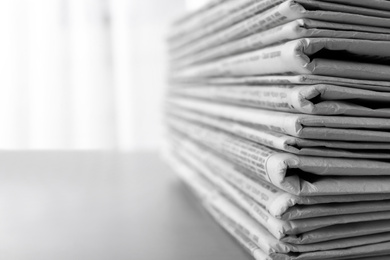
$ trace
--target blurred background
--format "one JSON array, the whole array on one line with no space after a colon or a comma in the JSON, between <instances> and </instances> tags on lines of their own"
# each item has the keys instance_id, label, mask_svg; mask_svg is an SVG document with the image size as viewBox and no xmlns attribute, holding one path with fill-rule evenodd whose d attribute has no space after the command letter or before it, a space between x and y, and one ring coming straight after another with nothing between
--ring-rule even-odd
<instances>
[{"instance_id":1,"label":"blurred background","mask_svg":"<svg viewBox=\"0 0 390 260\"><path fill-rule=\"evenodd\" d=\"M2 39L0 45L0 149L107 149L130 150L152 150L157 148L161 137L161 122L162 99L166 85L166 48L165 40L170 23L186 10L195 9L206 1L196 0L0 0L0 31Z\"/></svg>"}]
</instances>

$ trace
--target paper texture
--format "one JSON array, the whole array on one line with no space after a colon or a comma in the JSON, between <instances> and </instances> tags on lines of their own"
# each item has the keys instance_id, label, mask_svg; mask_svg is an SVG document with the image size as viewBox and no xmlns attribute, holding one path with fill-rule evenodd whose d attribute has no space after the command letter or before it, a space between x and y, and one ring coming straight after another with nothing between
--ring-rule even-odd
<instances>
[{"instance_id":1,"label":"paper texture","mask_svg":"<svg viewBox=\"0 0 390 260\"><path fill-rule=\"evenodd\" d=\"M215 85L284 85L282 84L289 85L291 84L298 85L330 84L333 85L370 90L386 92L390 92L390 81L376 81L352 79L339 77L331 77L315 75L297 75L293 76L283 75L279 75L275 76L257 76L235 77L224 77L202 78L176 78L172 81L172 85L181 85L185 84L190 85L198 84Z\"/></svg>"},{"instance_id":2,"label":"paper texture","mask_svg":"<svg viewBox=\"0 0 390 260\"><path fill-rule=\"evenodd\" d=\"M213 47L206 46L202 41L193 45L189 45L186 50L182 49L173 62L173 66L178 68L198 63L203 63L210 60L262 48L272 44L302 38L337 38L360 39L383 41L389 41L390 37L390 30L385 28L381 28L357 25L351 25L319 21L307 19L299 19L262 32L254 33L246 37ZM193 55L195 51L196 55Z\"/></svg>"},{"instance_id":3,"label":"paper texture","mask_svg":"<svg viewBox=\"0 0 390 260\"><path fill-rule=\"evenodd\" d=\"M188 22L189 23L194 22L194 20L197 20L199 16L204 14L203 13L208 11L210 9L216 7L216 6L221 4L226 1L230 1L228 0L209 0L209 1L200 7L196 10L184 14L179 17L177 17L175 21L172 23L172 27L175 28L179 26L186 26Z\"/></svg>"},{"instance_id":4,"label":"paper texture","mask_svg":"<svg viewBox=\"0 0 390 260\"><path fill-rule=\"evenodd\" d=\"M296 260L389 259L390 252L390 1L379 0L211 0L203 7L178 19L173 25L168 38L170 89L166 92L164 153L170 164L215 220L257 260Z\"/></svg>"},{"instance_id":5,"label":"paper texture","mask_svg":"<svg viewBox=\"0 0 390 260\"><path fill-rule=\"evenodd\" d=\"M255 142L266 146L294 154L327 157L365 158L380 159L386 159L390 158L389 152L390 148L390 143L365 143L309 140L290 136L283 134L265 130L248 125L211 117L182 109L176 109L172 107L169 112L170 115L196 123L216 128Z\"/></svg>"},{"instance_id":6,"label":"paper texture","mask_svg":"<svg viewBox=\"0 0 390 260\"><path fill-rule=\"evenodd\" d=\"M181 37L185 37L188 33L194 30L202 28L202 27L215 22L222 17L227 15L232 12L236 11L237 7L239 9L244 6L248 3L254 1L250 0L245 0L243 1L213 1L196 11L178 20L173 24L170 35L168 37L169 41L174 41L176 39Z\"/></svg>"},{"instance_id":7,"label":"paper texture","mask_svg":"<svg viewBox=\"0 0 390 260\"><path fill-rule=\"evenodd\" d=\"M346 39L312 38L302 38L302 39L290 41L282 44L242 54L201 65L189 67L175 72L175 77L205 77L228 76L245 76L275 74L310 74L361 79L382 80L390 80L390 66L383 64L390 59L390 42L362 40ZM360 58L359 62L355 62Z\"/></svg>"},{"instance_id":8,"label":"paper texture","mask_svg":"<svg viewBox=\"0 0 390 260\"><path fill-rule=\"evenodd\" d=\"M220 118L249 124L260 128L301 138L338 141L382 142L387 143L390 141L390 122L388 119L360 117L349 117L317 116L273 111L230 105L212 103L203 101L178 98L170 98L169 103L185 109Z\"/></svg>"},{"instance_id":9,"label":"paper texture","mask_svg":"<svg viewBox=\"0 0 390 260\"><path fill-rule=\"evenodd\" d=\"M211 182L219 191L238 205L262 225L273 235L277 238L293 244L311 244L330 240L389 232L390 230L390 224L387 218L390 215L386 212L368 213L337 215L322 217L308 218L300 220L280 220L271 215L263 205L259 204L243 191L235 188L216 172L213 172L213 168L209 168L185 150L182 149L177 152L173 152L180 158L185 161L188 167L195 170L201 175ZM381 221L375 221L373 220L386 219Z\"/></svg>"},{"instance_id":10,"label":"paper texture","mask_svg":"<svg viewBox=\"0 0 390 260\"><path fill-rule=\"evenodd\" d=\"M279 241L275 238L261 225L255 221L228 200L221 195L203 180L190 174L186 171L181 169L180 174L185 181L191 188L195 190L200 197L206 208L215 218L220 224L238 228L261 249L261 253L264 253L274 259L321 259L330 254L336 253L340 256L353 256L361 253L368 254L373 250L384 253L388 252L384 248L389 238L386 234L374 235L363 237L344 239L336 241L330 241L308 245L293 245ZM300 252L295 255L286 254L290 252ZM347 247L349 250L342 250Z\"/></svg>"},{"instance_id":11,"label":"paper texture","mask_svg":"<svg viewBox=\"0 0 390 260\"><path fill-rule=\"evenodd\" d=\"M323 0L321 1L327 2L331 2L339 4L345 4L353 6L358 6L375 9L381 10L385 10L390 11L390 2L386 0L369 0L371 1L363 0Z\"/></svg>"},{"instance_id":12,"label":"paper texture","mask_svg":"<svg viewBox=\"0 0 390 260\"><path fill-rule=\"evenodd\" d=\"M193 139L205 146L227 157L240 166L254 174L257 178L265 180L293 194L310 196L311 195L334 195L368 193L384 193L390 191L389 183L390 163L373 160L364 160L331 158L323 157L300 156L278 151L256 143L210 128L176 120L169 120L169 124L177 130ZM360 188L364 185L364 191Z\"/></svg>"},{"instance_id":13,"label":"paper texture","mask_svg":"<svg viewBox=\"0 0 390 260\"><path fill-rule=\"evenodd\" d=\"M271 150L263 146L243 140L221 134L210 133L210 139L214 138L214 142L207 142L202 139L196 140L201 144L212 149L219 154L222 154L240 166L241 172L245 173L253 178L257 180L263 180L273 184L281 189L293 194L307 196L330 195L341 195L365 193L370 194L387 192L389 188L387 184L389 177L383 176L373 176L361 175L347 176L346 171L350 171L355 173L354 168L364 164L368 168L373 164L377 167L376 161L339 159L297 156L290 154L285 154ZM367 173L368 171L363 168L356 169L356 172ZM227 138L222 142L218 142L215 138ZM289 166L292 162L299 165ZM352 161L357 161L357 164L351 164ZM336 173L340 174L344 176L333 175ZM301 174L299 170L307 172ZM235 143L229 143L233 139ZM364 185L364 191L360 188ZM175 129L179 128L177 123ZM221 166L225 161L220 162ZM320 177L316 172L321 173ZM317 163L320 159L322 163ZM369 172L371 175L375 172ZM205 134L204 130L201 134ZM349 168L345 167L349 164Z\"/></svg>"},{"instance_id":14,"label":"paper texture","mask_svg":"<svg viewBox=\"0 0 390 260\"><path fill-rule=\"evenodd\" d=\"M390 195L385 193L373 194L350 194L347 196L340 195L318 196L311 194L313 196L297 196L289 193L265 180L257 178L250 172L221 156L191 140L176 133L170 136L171 147L174 142L174 149L188 153L215 174L217 174L235 187L249 196L262 206L274 217L288 220L333 215L342 215L362 212L379 211L375 206L368 206L367 211L360 206L365 207L375 201L386 201L390 199ZM319 205L320 209L318 212L307 210L307 208L317 207L317 204L325 204ZM331 203L343 203L343 205L337 204L328 204ZM301 206L293 208L297 205Z\"/></svg>"},{"instance_id":15,"label":"paper texture","mask_svg":"<svg viewBox=\"0 0 390 260\"><path fill-rule=\"evenodd\" d=\"M195 30L192 34L186 36L184 42L175 43L171 41L171 47L177 51L172 52L172 58L176 59L191 53L195 53L203 49L215 46L237 39L245 37L253 33L266 30L285 23L299 19L305 18L317 20L319 16L322 21L377 27L390 28L389 12L376 11L372 9L358 8L351 6L336 5L331 3L319 3L318 1L300 0L294 1L290 0L288 1L268 0L255 4L261 6L256 8L250 8L256 12L243 11L243 15L237 15L232 17L227 16L222 22L226 21L226 26L217 26L221 22L203 28L199 30ZM183 49L177 49L191 42L191 47L187 47ZM227 22L233 21L237 22L248 17L250 18L236 24ZM318 5L321 5L321 10L316 10ZM270 9L268 9L278 3L282 3ZM224 30L219 30L227 26L231 26ZM235 19L237 16L241 19ZM387 18L382 16L388 16Z\"/></svg>"},{"instance_id":16,"label":"paper texture","mask_svg":"<svg viewBox=\"0 0 390 260\"><path fill-rule=\"evenodd\" d=\"M189 87L179 86L171 89L171 93L182 96L192 97L210 100L216 102L220 101L239 105L256 107L273 110L300 113L322 115L343 115L373 117L390 117L390 93L377 92L330 85L321 84L321 85L304 86L288 85L279 85L255 87L233 86L201 86L203 85Z\"/></svg>"},{"instance_id":17,"label":"paper texture","mask_svg":"<svg viewBox=\"0 0 390 260\"><path fill-rule=\"evenodd\" d=\"M197 17L195 26L188 26L184 25L176 30L173 30L173 34L184 34L185 37L180 37L175 39L171 39L170 44L171 50L177 50L190 43L197 40L205 41L209 35L222 30L227 33L234 34L230 28L234 27L238 23L256 14L271 8L283 2L285 0L246 0L238 1L229 1L209 11L209 13L201 17ZM214 21L213 23L209 23L210 19ZM226 35L227 38L232 37Z\"/></svg>"},{"instance_id":18,"label":"paper texture","mask_svg":"<svg viewBox=\"0 0 390 260\"><path fill-rule=\"evenodd\" d=\"M341 4L341 1L336 4L335 4L330 1L326 2L322 1L300 0L296 0L297 3L299 3L307 9L310 10L320 10L324 11L325 10L333 12L349 13L354 14L359 14L368 16L377 17L389 18L390 16L390 12L389 12L385 10L369 8L365 8L361 6Z\"/></svg>"}]
</instances>

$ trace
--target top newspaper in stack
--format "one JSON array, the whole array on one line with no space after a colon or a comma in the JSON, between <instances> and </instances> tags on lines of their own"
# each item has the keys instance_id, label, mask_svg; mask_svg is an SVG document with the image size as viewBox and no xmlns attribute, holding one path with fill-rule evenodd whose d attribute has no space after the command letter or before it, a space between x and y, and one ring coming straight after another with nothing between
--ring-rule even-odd
<instances>
[{"instance_id":1,"label":"top newspaper in stack","mask_svg":"<svg viewBox=\"0 0 390 260\"><path fill-rule=\"evenodd\" d=\"M338 4L306 0L289 1L267 1L228 1L214 7L225 10L223 19L184 33L171 39L171 46L175 46L172 51L172 64L176 71L173 78L198 77L262 75L279 73L309 74L380 80L388 80L389 69L386 65L389 56L387 55L390 23L390 12L359 7L348 7ZM323 37L318 39L311 38L298 40L261 50L240 55L214 62L189 67L177 65L195 63L264 47L268 45L302 37ZM268 32L256 36L251 34L266 30L282 24L287 24ZM356 40L337 39L332 37L341 37L346 35ZM246 36L252 37L235 43L228 43ZM267 62L268 66L262 66L262 62ZM180 40L189 42L179 44ZM240 2L241 9L237 9ZM296 20L302 18L306 20Z\"/></svg>"},{"instance_id":2,"label":"top newspaper in stack","mask_svg":"<svg viewBox=\"0 0 390 260\"><path fill-rule=\"evenodd\" d=\"M310 19L298 19L275 27L267 30L254 33L242 38L224 43L211 47L202 41L188 47L173 55L176 58L172 60L172 66L179 69L183 67L195 64L204 63L208 61L223 57L266 47L273 44L289 40L304 38L337 38L360 39L382 41L386 41L390 40L390 30L386 28L380 28L368 26L355 25L334 23L314 20Z\"/></svg>"},{"instance_id":3,"label":"top newspaper in stack","mask_svg":"<svg viewBox=\"0 0 390 260\"><path fill-rule=\"evenodd\" d=\"M307 0L298 0L294 1L290 0L234 0L230 1L225 1L201 13L188 22L183 22L173 27L170 42L172 53L184 47L201 41L205 42L209 42L210 35L220 32L217 37L210 41L214 46L221 42L239 38L257 31L268 29L287 22L301 18L311 18L331 22L390 28L390 24L388 19L390 16L388 11L375 10L370 8L355 7L331 3ZM384 0L384 7L386 3Z\"/></svg>"}]
</instances>

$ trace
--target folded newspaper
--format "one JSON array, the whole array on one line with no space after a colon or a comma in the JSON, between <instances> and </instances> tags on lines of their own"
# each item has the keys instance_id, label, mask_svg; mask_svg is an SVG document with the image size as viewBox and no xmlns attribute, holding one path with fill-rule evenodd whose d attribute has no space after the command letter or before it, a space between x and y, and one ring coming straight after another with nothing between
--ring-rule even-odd
<instances>
[{"instance_id":1,"label":"folded newspaper","mask_svg":"<svg viewBox=\"0 0 390 260\"><path fill-rule=\"evenodd\" d=\"M175 22L168 38L170 67L169 78L172 87L168 90L165 109L166 136L165 141L165 156L179 176L198 197L205 208L223 228L257 259L263 260L364 259L390 259L390 1L384 0L210 0L206 5L182 17Z\"/></svg>"},{"instance_id":2,"label":"folded newspaper","mask_svg":"<svg viewBox=\"0 0 390 260\"><path fill-rule=\"evenodd\" d=\"M361 26L346 24L332 23L308 19L299 19L283 25L264 31L252 34L246 37L210 48L207 44L202 41L189 46L178 53L172 63L174 67L178 68L219 58L266 47L273 44L301 38L337 38L360 39L382 41L390 41L390 30L385 28L381 28L365 26Z\"/></svg>"},{"instance_id":3,"label":"folded newspaper","mask_svg":"<svg viewBox=\"0 0 390 260\"><path fill-rule=\"evenodd\" d=\"M228 182L249 196L262 206L274 217L286 220L301 219L332 215L345 215L359 213L386 211L386 207L382 208L381 201L387 202L390 198L389 193L380 193L374 194L370 193L360 194L337 195L319 196L316 191L312 191L308 196L296 195L289 193L282 188L284 187L279 188L268 181L257 177L253 173L210 150L206 149L199 144L185 137L176 134L170 137L170 139L176 149L185 154L191 154L193 160L199 161L193 165L198 165L202 164L212 172L220 176ZM375 201L380 204L378 208L375 203L371 205Z\"/></svg>"},{"instance_id":4,"label":"folded newspaper","mask_svg":"<svg viewBox=\"0 0 390 260\"><path fill-rule=\"evenodd\" d=\"M258 203L243 191L235 188L216 173L202 164L188 153L180 151L182 153L172 152L181 161L187 165L187 171L191 172L196 182L196 175L199 175L211 182L215 188L225 196L230 199L267 229L273 235L279 240L293 244L309 244L350 237L358 237L382 233L390 232L389 213L387 212L362 213L343 215L335 215L320 217L292 220L281 220L271 215L263 205Z\"/></svg>"},{"instance_id":5,"label":"folded newspaper","mask_svg":"<svg viewBox=\"0 0 390 260\"><path fill-rule=\"evenodd\" d=\"M341 195L367 193L371 194L376 193L385 193L390 191L390 163L375 160L353 159L346 159L323 157L301 156L288 153L272 149L267 147L232 135L205 127L175 120L170 120L169 124L176 130L199 143L228 158L251 174L255 178L267 181L284 190L293 194L306 196L321 195ZM210 154L209 157L217 157ZM220 161L221 164L225 163Z\"/></svg>"},{"instance_id":6,"label":"folded newspaper","mask_svg":"<svg viewBox=\"0 0 390 260\"><path fill-rule=\"evenodd\" d=\"M274 237L265 227L247 215L244 211L220 194L206 181L195 174L192 174L191 170L182 166L177 166L180 168L178 172L183 179L199 196L207 209L224 228L238 228L266 254L273 259L326 259L329 257L347 257L358 256L382 253L383 254L389 253L386 247L390 245L389 241L390 237L388 233L381 233L379 234L333 240L304 245L294 244L283 242Z\"/></svg>"},{"instance_id":7,"label":"folded newspaper","mask_svg":"<svg viewBox=\"0 0 390 260\"><path fill-rule=\"evenodd\" d=\"M306 85L327 84L362 89L386 92L390 92L390 81L378 81L333 77L314 75L279 75L275 76L257 76L235 77L224 77L202 78L181 78L171 79L172 86L179 85L197 85L201 84L212 85L293 85Z\"/></svg>"},{"instance_id":8,"label":"folded newspaper","mask_svg":"<svg viewBox=\"0 0 390 260\"><path fill-rule=\"evenodd\" d=\"M279 85L255 87L235 86L178 86L171 89L171 93L181 96L192 97L216 101L221 101L246 106L258 107L267 109L297 113L324 115L344 115L374 117L390 117L390 93L377 92L366 90L356 89L331 85L320 84L303 86L291 85Z\"/></svg>"},{"instance_id":9,"label":"folded newspaper","mask_svg":"<svg viewBox=\"0 0 390 260\"><path fill-rule=\"evenodd\" d=\"M226 0L223 1L213 1L196 12L190 14L185 17L179 19L172 25L172 29L168 37L169 41L174 42L179 39L184 37L185 38L189 33L206 26L210 24L214 24L219 22L223 17L230 16L229 18L224 20L225 26L234 23L235 19L242 19L236 15L237 12L243 13L241 10L249 6L253 7L256 2L263 2L265 1L251 0L228 1ZM244 17L249 17L247 16L241 16Z\"/></svg>"},{"instance_id":10,"label":"folded newspaper","mask_svg":"<svg viewBox=\"0 0 390 260\"><path fill-rule=\"evenodd\" d=\"M182 109L175 109L174 107L169 110L168 114L172 116L203 125L216 128L269 147L294 154L327 157L363 158L382 159L390 159L390 143L374 143L329 141L313 140L299 138L275 132L269 131L249 125L226 120L219 118L215 118L190 111Z\"/></svg>"},{"instance_id":11,"label":"folded newspaper","mask_svg":"<svg viewBox=\"0 0 390 260\"><path fill-rule=\"evenodd\" d=\"M390 224L387 218L389 212L364 213L345 215L335 215L323 217L310 218L294 220L281 220L274 217L263 208L262 205L257 203L244 193L236 189L219 177L219 176L203 166L191 160L191 156L186 158L192 163L190 163L180 155L173 153L188 169L184 170L191 174L194 183L200 176L212 184L214 188L223 196L230 199L267 229L267 230L279 240L293 244L311 244L350 237L359 237L381 233L387 233L390 228ZM385 220L374 221L380 217Z\"/></svg>"},{"instance_id":12,"label":"folded newspaper","mask_svg":"<svg viewBox=\"0 0 390 260\"><path fill-rule=\"evenodd\" d=\"M245 76L275 74L309 74L360 79L381 80L390 80L390 66L387 65L390 59L390 42L384 41L378 41L347 39L313 38L302 38L302 39L290 41L282 44L226 58L216 61L200 65L188 67L175 72L174 78L193 77L241 76Z\"/></svg>"},{"instance_id":13,"label":"folded newspaper","mask_svg":"<svg viewBox=\"0 0 390 260\"><path fill-rule=\"evenodd\" d=\"M176 150L172 152L192 166L191 169L195 170L208 179L224 193L249 213L253 217L265 225L275 237L297 244L301 244L314 243L328 240L332 237L337 238L352 237L385 232L389 229L389 224L387 220L389 216L389 211L377 211L387 209L387 207L380 209L379 206L388 204L388 200L380 201L371 201L369 202L378 205L369 205L371 212L366 212L356 213L357 208L369 203L352 203L343 201L349 197L333 196L326 199L334 204L325 205L322 200L320 204L311 204L304 206L305 210L302 210L302 206L294 205L291 201L295 203L315 203L317 198L311 197L298 197L284 192L273 186L260 181L256 182L247 177L243 176L231 169L226 172L221 172L222 167L206 164L194 155L189 152L185 149L174 146ZM322 228L338 224L334 228L326 230ZM316 211L322 212L323 216L316 215ZM349 200L357 199L357 197L351 196ZM378 195L377 199L386 198ZM286 216L294 218L285 220ZM331 210L328 209L333 206L337 206ZM283 212L284 219L280 213ZM332 234L328 233L332 229ZM356 229L357 224L360 228ZM369 195L373 199L373 195ZM340 204L335 205L336 202Z\"/></svg>"},{"instance_id":14,"label":"folded newspaper","mask_svg":"<svg viewBox=\"0 0 390 260\"><path fill-rule=\"evenodd\" d=\"M381 10L385 10L390 11L390 2L387 0L373 0L369 1L365 0L321 0L321 1L338 3L339 4L345 4L353 6L357 6L364 7Z\"/></svg>"},{"instance_id":15,"label":"folded newspaper","mask_svg":"<svg viewBox=\"0 0 390 260\"><path fill-rule=\"evenodd\" d=\"M329 116L324 116L297 114L282 112L230 105L212 103L204 101L179 98L170 98L168 103L177 106L177 109L186 109L207 115L239 122L246 123L264 129L297 137L311 139L339 141L379 142L390 143L390 120L380 118Z\"/></svg>"},{"instance_id":16,"label":"folded newspaper","mask_svg":"<svg viewBox=\"0 0 390 260\"><path fill-rule=\"evenodd\" d=\"M174 53L179 51L179 57L183 55L180 51L183 47L197 43L202 46L197 49L191 49L192 52L202 49L205 46L212 47L230 41L244 37L256 32L269 29L282 24L295 20L304 18L344 24L351 24L384 28L390 28L390 12L381 10L329 3L310 0L269 0L257 1L245 0L240 4L252 3L239 10L234 10L231 14L221 13L221 17L215 16L213 17L220 20L207 24L200 23L197 27L185 27L181 29L177 28L179 34L185 35L171 40L170 42L173 58L176 58ZM227 2L217 7L223 9L231 3ZM172 31L176 31L174 27Z\"/></svg>"}]
</instances>

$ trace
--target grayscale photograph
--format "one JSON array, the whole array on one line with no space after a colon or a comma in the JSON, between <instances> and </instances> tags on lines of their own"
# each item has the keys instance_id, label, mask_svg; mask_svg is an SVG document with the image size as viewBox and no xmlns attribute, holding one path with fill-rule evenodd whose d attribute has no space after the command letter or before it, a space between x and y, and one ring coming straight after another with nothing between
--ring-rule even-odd
<instances>
[{"instance_id":1,"label":"grayscale photograph","mask_svg":"<svg viewBox=\"0 0 390 260\"><path fill-rule=\"evenodd\" d=\"M386 0L0 0L0 140L0 259L9 260L361 260L390 260L390 1Z\"/></svg>"}]
</instances>

